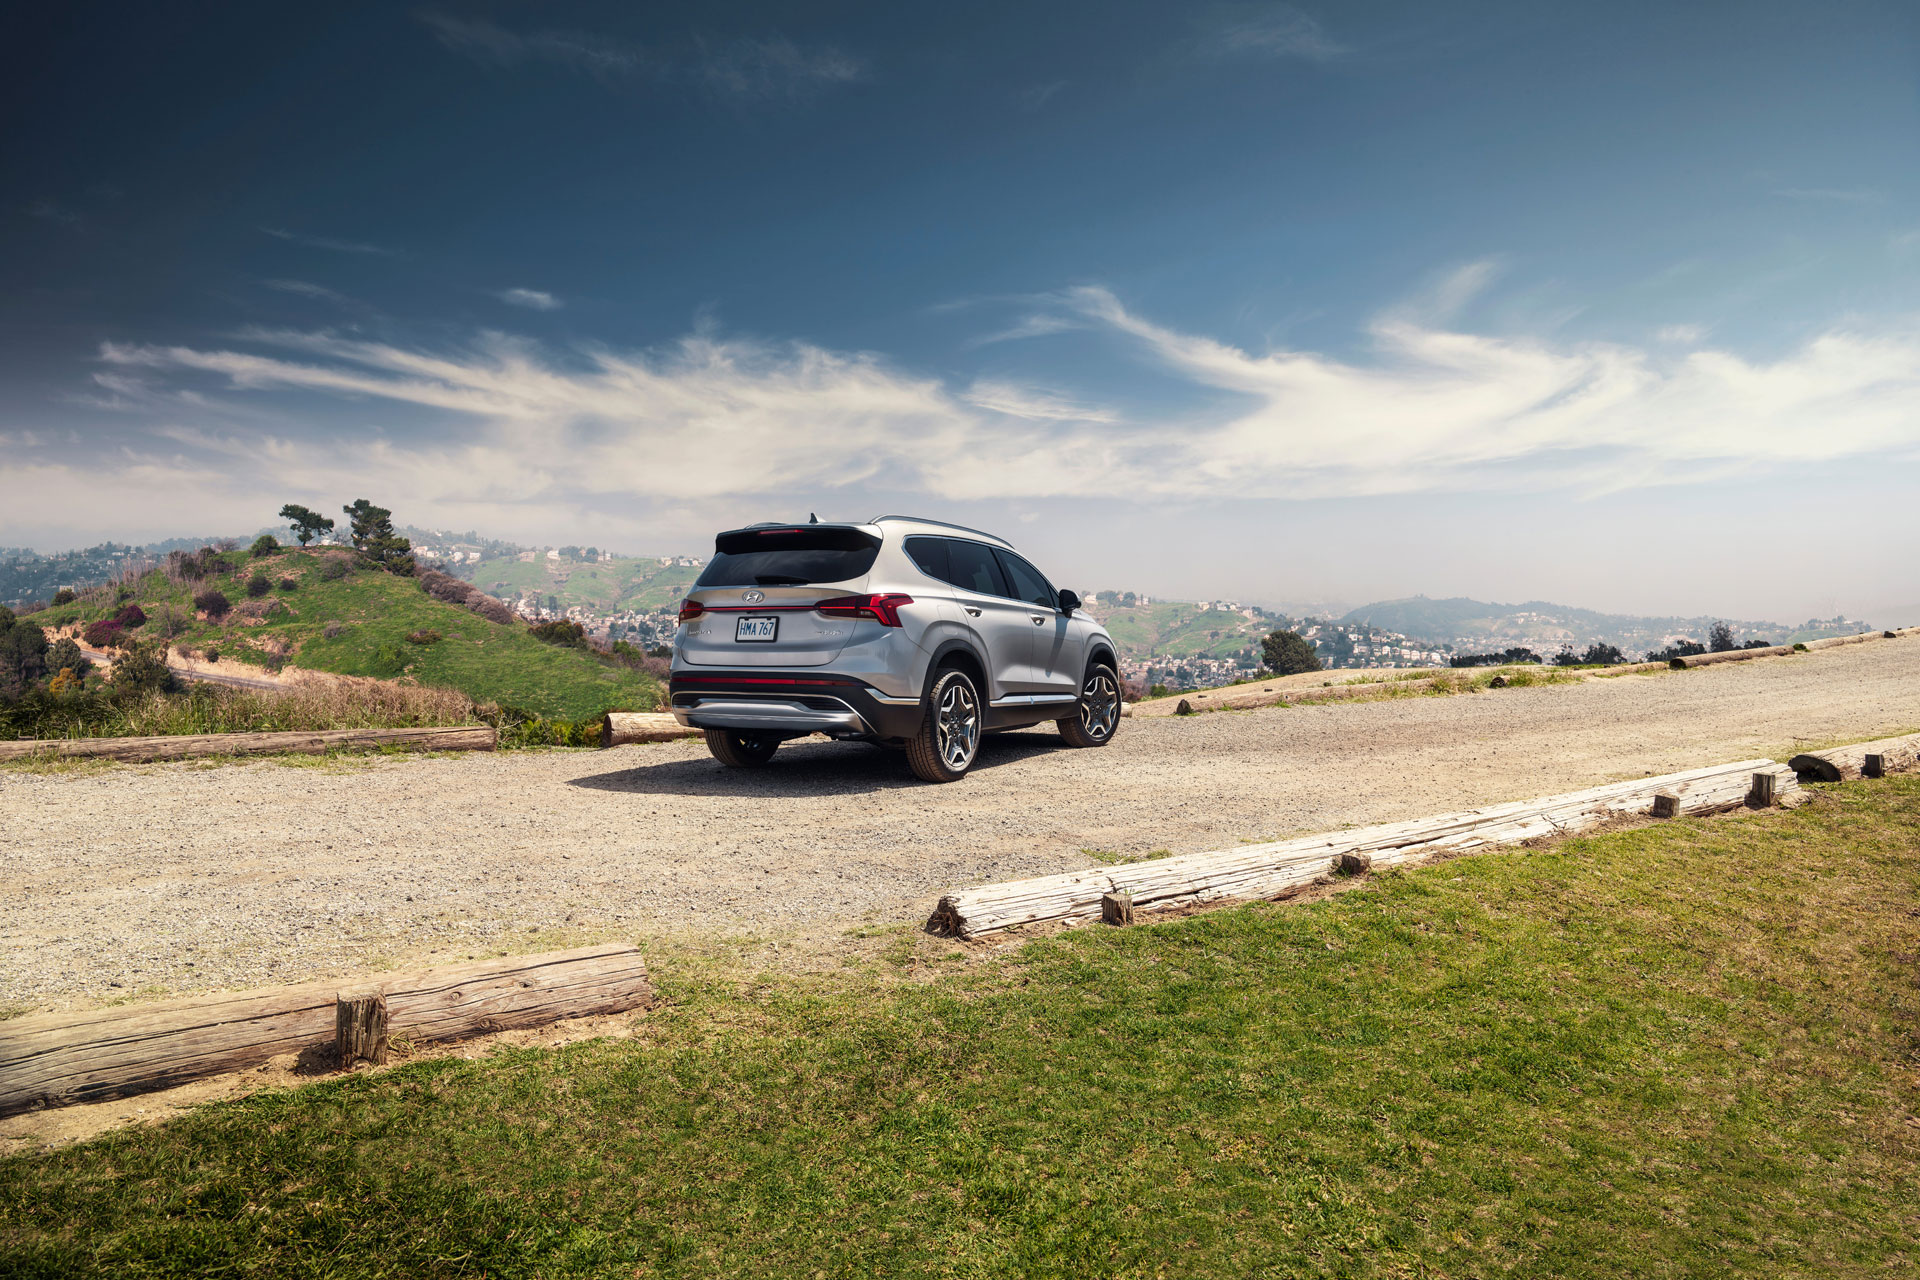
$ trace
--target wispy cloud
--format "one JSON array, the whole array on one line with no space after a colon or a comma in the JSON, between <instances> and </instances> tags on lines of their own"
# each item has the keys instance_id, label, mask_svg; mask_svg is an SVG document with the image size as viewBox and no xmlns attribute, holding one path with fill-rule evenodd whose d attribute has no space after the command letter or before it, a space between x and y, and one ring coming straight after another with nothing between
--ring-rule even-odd
<instances>
[{"instance_id":1,"label":"wispy cloud","mask_svg":"<svg viewBox=\"0 0 1920 1280\"><path fill-rule=\"evenodd\" d=\"M400 256L396 250L368 243L344 240L330 237L309 235L281 228L264 226L259 229L268 236L307 247L348 254L380 256Z\"/></svg>"},{"instance_id":2,"label":"wispy cloud","mask_svg":"<svg viewBox=\"0 0 1920 1280\"><path fill-rule=\"evenodd\" d=\"M1689 345L1697 344L1706 338L1707 328L1697 324L1675 324L1661 327L1655 335L1661 342Z\"/></svg>"},{"instance_id":3,"label":"wispy cloud","mask_svg":"<svg viewBox=\"0 0 1920 1280\"><path fill-rule=\"evenodd\" d=\"M1352 52L1349 48L1333 39L1315 18L1285 3L1216 10L1207 21L1197 46L1199 53L1219 58L1232 56L1300 59L1325 62Z\"/></svg>"},{"instance_id":4,"label":"wispy cloud","mask_svg":"<svg viewBox=\"0 0 1920 1280\"><path fill-rule=\"evenodd\" d=\"M265 287L278 291L330 302L341 305L346 305L350 302L345 296L334 290L318 284L295 279L268 279L261 282Z\"/></svg>"},{"instance_id":5,"label":"wispy cloud","mask_svg":"<svg viewBox=\"0 0 1920 1280\"><path fill-rule=\"evenodd\" d=\"M29 206L27 211L30 216L39 220L67 226L77 225L80 221L80 214L49 200L40 200Z\"/></svg>"},{"instance_id":6,"label":"wispy cloud","mask_svg":"<svg viewBox=\"0 0 1920 1280\"><path fill-rule=\"evenodd\" d=\"M1014 101L1023 111L1034 112L1041 110L1056 96L1069 86L1069 81L1060 80L1031 86L1014 93Z\"/></svg>"},{"instance_id":7,"label":"wispy cloud","mask_svg":"<svg viewBox=\"0 0 1920 1280\"><path fill-rule=\"evenodd\" d=\"M1869 188L1817 188L1775 188L1774 195L1784 198L1804 201L1859 204L1879 203L1884 197L1879 191Z\"/></svg>"},{"instance_id":8,"label":"wispy cloud","mask_svg":"<svg viewBox=\"0 0 1920 1280\"><path fill-rule=\"evenodd\" d=\"M641 79L657 83L691 83L722 97L738 100L797 99L827 87L860 80L865 67L856 59L832 47L804 48L782 37L711 43L697 39L680 51L652 48L610 36L579 31L545 30L522 34L483 19L468 20L437 13L421 17L442 45L484 66L508 68L537 63L567 68L610 83Z\"/></svg>"},{"instance_id":9,"label":"wispy cloud","mask_svg":"<svg viewBox=\"0 0 1920 1280\"><path fill-rule=\"evenodd\" d=\"M1016 341L1084 328L1084 322L1079 319L1043 312L1025 317L1011 326L982 335L968 341L967 346L978 347L1004 342Z\"/></svg>"},{"instance_id":10,"label":"wispy cloud","mask_svg":"<svg viewBox=\"0 0 1920 1280\"><path fill-rule=\"evenodd\" d=\"M1616 343L1564 343L1476 334L1388 312L1370 326L1371 355L1357 361L1309 351L1255 352L1152 322L1101 288L1079 288L1055 296L1062 319L1108 334L1190 393L1147 409L1095 406L1071 388L982 379L960 387L897 367L881 356L696 333L667 348L643 352L549 351L523 340L490 333L461 348L424 350L310 331L259 331L224 349L109 343L100 353L109 375L136 375L220 399L303 395L413 407L424 415L371 452L323 433L290 433L274 463L278 473L380 475L438 509L666 492L693 501L868 485L962 500L1127 493L1144 502L1224 494L1267 499L1556 487L1581 492L1692 482L1843 457L1920 457L1920 328L1836 328L1771 361L1697 347L1677 354Z\"/></svg>"},{"instance_id":11,"label":"wispy cloud","mask_svg":"<svg viewBox=\"0 0 1920 1280\"><path fill-rule=\"evenodd\" d=\"M509 288L493 295L511 305L542 311L552 311L562 307L562 301L549 292L525 288Z\"/></svg>"}]
</instances>

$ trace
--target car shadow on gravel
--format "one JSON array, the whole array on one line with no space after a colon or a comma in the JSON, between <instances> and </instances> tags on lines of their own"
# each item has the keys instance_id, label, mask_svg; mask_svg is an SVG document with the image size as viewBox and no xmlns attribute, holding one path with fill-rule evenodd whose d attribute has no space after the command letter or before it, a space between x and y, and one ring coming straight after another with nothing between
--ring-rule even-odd
<instances>
[{"instance_id":1,"label":"car shadow on gravel","mask_svg":"<svg viewBox=\"0 0 1920 1280\"><path fill-rule=\"evenodd\" d=\"M681 760L595 774L569 780L571 786L618 793L704 796L804 794L811 795L857 794L927 786L911 773L903 752L859 743L799 742L784 744L766 767L734 770L710 758ZM1008 733L988 735L971 772L976 773L1068 749L1054 733Z\"/></svg>"}]
</instances>

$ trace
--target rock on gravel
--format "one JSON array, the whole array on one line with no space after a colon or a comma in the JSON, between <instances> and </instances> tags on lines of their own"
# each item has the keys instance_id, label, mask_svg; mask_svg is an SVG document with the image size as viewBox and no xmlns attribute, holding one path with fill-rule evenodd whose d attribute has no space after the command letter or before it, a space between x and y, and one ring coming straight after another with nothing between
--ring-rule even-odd
<instances>
[{"instance_id":1,"label":"rock on gravel","mask_svg":"<svg viewBox=\"0 0 1920 1280\"><path fill-rule=\"evenodd\" d=\"M1049 728L991 737L971 777L948 787L916 783L895 751L816 740L787 744L765 771L726 771L689 741L590 751L519 752L292 767L276 762L134 766L65 774L0 773L0 1003L42 1009L214 987L292 982L498 951L693 932L827 939L858 923L919 923L946 888L1091 865L1090 854L1182 853L1561 791L1621 778L1920 729L1920 637L1701 670L1459 696L1126 720L1108 749L1068 751Z\"/></svg>"}]
</instances>

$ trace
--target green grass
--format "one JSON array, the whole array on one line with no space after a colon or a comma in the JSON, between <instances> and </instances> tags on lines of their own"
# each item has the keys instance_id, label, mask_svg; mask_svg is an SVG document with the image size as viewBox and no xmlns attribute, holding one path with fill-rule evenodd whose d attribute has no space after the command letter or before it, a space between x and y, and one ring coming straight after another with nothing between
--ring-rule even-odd
<instances>
[{"instance_id":1,"label":"green grass","mask_svg":"<svg viewBox=\"0 0 1920 1280\"><path fill-rule=\"evenodd\" d=\"M659 973L670 1004L641 1022L637 1038L434 1062L208 1107L171 1124L0 1164L0 1245L13 1275L640 1276L1911 1276L1920 1264L1920 1131L1908 1122L1920 1093L1919 779L1849 785L1800 810L1668 824L1378 876L1316 905L1249 905L1127 930L1086 927L970 964L952 943L903 937L873 972L729 981L667 963Z\"/></svg>"},{"instance_id":2,"label":"green grass","mask_svg":"<svg viewBox=\"0 0 1920 1280\"><path fill-rule=\"evenodd\" d=\"M414 580L363 567L332 581L320 576L325 564L354 562L347 551L288 551L256 560L239 551L224 558L240 567L237 576L217 576L190 589L173 585L158 571L145 575L132 598L151 618L137 635L154 635L167 608L186 625L172 643L219 651L221 663L235 663L237 675L266 662L275 642L292 647L291 665L340 674L388 679L406 677L421 684L456 688L478 702L493 701L557 718L586 719L611 709L647 710L659 705L659 684L645 673L601 662L585 651L546 644L533 638L523 623L495 624L465 609L428 597ZM295 590L270 592L273 613L257 626L242 621L247 576L257 569L275 581L286 575L297 581ZM111 615L119 605L85 600L44 611L29 619L46 627ZM223 623L193 621L191 595L210 586L222 591L237 608ZM408 634L422 631L438 632L442 639L425 645L407 643ZM329 623L338 624L336 636L326 636Z\"/></svg>"}]
</instances>

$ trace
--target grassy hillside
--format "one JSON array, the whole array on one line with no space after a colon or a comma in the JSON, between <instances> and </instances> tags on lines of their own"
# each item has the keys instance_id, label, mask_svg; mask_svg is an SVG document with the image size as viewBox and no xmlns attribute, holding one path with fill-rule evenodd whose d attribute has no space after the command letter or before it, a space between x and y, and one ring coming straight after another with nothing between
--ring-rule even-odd
<instances>
[{"instance_id":1,"label":"grassy hillside","mask_svg":"<svg viewBox=\"0 0 1920 1280\"><path fill-rule=\"evenodd\" d=\"M305 669L388 679L406 677L424 685L456 688L478 702L493 701L554 717L583 719L609 709L646 709L659 705L659 684L644 673L609 665L582 651L536 641L523 623L500 624L427 596L415 581L365 566L350 551L287 551L257 559L238 551L219 557L224 571L189 586L175 583L157 569L140 578L126 601L87 599L43 611L30 619L46 627L110 616L125 603L139 604L151 621L133 634L158 638L173 620L173 645L219 652L221 662L270 667L278 661ZM212 587L233 602L233 611L218 622L195 616L192 595ZM274 583L290 578L293 586L250 600L246 581L257 571ZM437 632L437 642L411 643L408 635ZM345 576L327 578L328 565L348 567Z\"/></svg>"},{"instance_id":2,"label":"grassy hillside","mask_svg":"<svg viewBox=\"0 0 1920 1280\"><path fill-rule=\"evenodd\" d=\"M1251 620L1240 613L1214 609L1203 611L1193 602L1167 602L1131 607L1111 607L1090 601L1088 611L1105 624L1125 659L1144 658L1150 654L1175 657L1203 656L1225 658L1250 647L1258 650L1261 638L1281 623L1280 619L1266 616Z\"/></svg>"},{"instance_id":3,"label":"grassy hillside","mask_svg":"<svg viewBox=\"0 0 1920 1280\"><path fill-rule=\"evenodd\" d=\"M605 562L549 561L542 555L529 562L514 558L490 559L456 567L457 574L490 593L507 599L528 591L558 598L562 609L579 605L605 615L626 610L649 611L676 607L701 571L697 568L662 566L656 558L623 558Z\"/></svg>"},{"instance_id":4,"label":"grassy hillside","mask_svg":"<svg viewBox=\"0 0 1920 1280\"><path fill-rule=\"evenodd\" d=\"M1386 873L1311 906L1257 903L1126 929L1088 928L980 954L901 933L884 958L905 980L860 971L743 977L736 991L658 948L652 958L665 998L629 1038L426 1061L216 1105L59 1151L0 1160L0 1243L14 1275L963 1276L1613 1277L1910 1275L1920 1226L1920 1132L1914 1125L1913 921L1902 910L1920 891L1920 779L1850 785L1805 808L1668 824Z\"/></svg>"}]
</instances>

